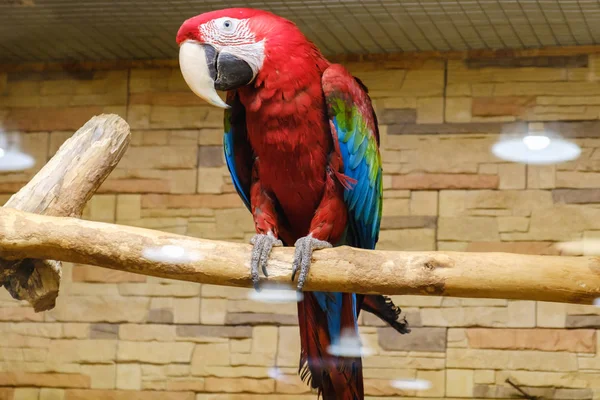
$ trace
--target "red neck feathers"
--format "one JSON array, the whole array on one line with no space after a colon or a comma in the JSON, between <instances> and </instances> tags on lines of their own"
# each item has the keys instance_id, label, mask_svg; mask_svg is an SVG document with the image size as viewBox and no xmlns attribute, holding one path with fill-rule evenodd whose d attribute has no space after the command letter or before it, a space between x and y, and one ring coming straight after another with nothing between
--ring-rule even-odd
<instances>
[{"instance_id":1,"label":"red neck feathers","mask_svg":"<svg viewBox=\"0 0 600 400\"><path fill-rule=\"evenodd\" d=\"M284 117L290 113L302 112L304 108L309 106L310 100L316 100L322 98L321 85L321 77L324 70L329 66L329 62L325 59L316 46L308 40L296 26L287 20L285 24L277 25L277 32L270 32L269 38L265 40L265 57L262 68L253 83L239 90L242 102L249 112L256 112L260 110L260 114ZM292 107L291 103L296 103L296 107Z\"/></svg>"}]
</instances>

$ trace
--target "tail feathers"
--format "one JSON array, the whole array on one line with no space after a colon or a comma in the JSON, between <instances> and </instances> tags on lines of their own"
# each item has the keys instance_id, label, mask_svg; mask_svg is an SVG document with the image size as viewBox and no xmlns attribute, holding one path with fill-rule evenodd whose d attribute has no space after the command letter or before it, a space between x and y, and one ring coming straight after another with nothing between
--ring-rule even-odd
<instances>
[{"instance_id":1,"label":"tail feathers","mask_svg":"<svg viewBox=\"0 0 600 400\"><path fill-rule=\"evenodd\" d=\"M390 298L382 295L363 295L358 297L358 308L371 313L377 316L392 327L397 331L402 334L410 333L410 329L405 317L400 320L401 309L395 305Z\"/></svg>"},{"instance_id":2,"label":"tail feathers","mask_svg":"<svg viewBox=\"0 0 600 400\"><path fill-rule=\"evenodd\" d=\"M325 368L324 361L327 356L327 348L329 345L329 337L327 331L326 315L313 311L318 308L318 303L311 293L305 291L303 300L298 303L298 314L300 331L301 347L301 353L299 369L301 378L307 382L313 388L318 388L323 386L323 372Z\"/></svg>"},{"instance_id":3,"label":"tail feathers","mask_svg":"<svg viewBox=\"0 0 600 400\"><path fill-rule=\"evenodd\" d=\"M341 357L330 354L328 350L331 343L328 324L327 312L322 309L314 292L304 292L304 300L298 303L298 310L301 344L301 353L299 369L301 378L313 388L317 389L320 396L325 400L362 400L364 396L362 373L362 363L360 357ZM356 333L356 316L355 305L351 294L342 294L340 330L350 329Z\"/></svg>"},{"instance_id":4,"label":"tail feathers","mask_svg":"<svg viewBox=\"0 0 600 400\"><path fill-rule=\"evenodd\" d=\"M333 369L326 377L323 381L323 386L319 390L319 395L323 397L323 400L364 400L364 394L362 368L362 364L360 358L354 360L350 366L343 371ZM351 362L347 361L348 365ZM345 360L345 358L340 359Z\"/></svg>"}]
</instances>

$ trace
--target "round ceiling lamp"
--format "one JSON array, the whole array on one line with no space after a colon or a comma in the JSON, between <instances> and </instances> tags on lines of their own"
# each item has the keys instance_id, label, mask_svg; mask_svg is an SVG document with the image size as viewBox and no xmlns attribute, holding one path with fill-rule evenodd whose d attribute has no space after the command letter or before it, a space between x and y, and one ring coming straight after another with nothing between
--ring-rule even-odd
<instances>
[{"instance_id":1,"label":"round ceiling lamp","mask_svg":"<svg viewBox=\"0 0 600 400\"><path fill-rule=\"evenodd\" d=\"M547 164L554 164L573 160L579 157L581 153L581 148L576 144L557 135L553 135L542 132L531 132L525 135L516 135L503 137L492 146L492 153L499 158L509 161L530 164L542 165Z\"/></svg>"},{"instance_id":2,"label":"round ceiling lamp","mask_svg":"<svg viewBox=\"0 0 600 400\"><path fill-rule=\"evenodd\" d=\"M20 171L28 169L35 165L35 161L33 157L25 153L21 152L18 148L18 139L15 134L7 135L0 131L0 172L9 172Z\"/></svg>"},{"instance_id":3,"label":"round ceiling lamp","mask_svg":"<svg viewBox=\"0 0 600 400\"><path fill-rule=\"evenodd\" d=\"M34 166L35 162L34 158L27 154L21 152L15 149L3 150L5 149L0 148L0 172L19 171L25 170L30 168Z\"/></svg>"}]
</instances>

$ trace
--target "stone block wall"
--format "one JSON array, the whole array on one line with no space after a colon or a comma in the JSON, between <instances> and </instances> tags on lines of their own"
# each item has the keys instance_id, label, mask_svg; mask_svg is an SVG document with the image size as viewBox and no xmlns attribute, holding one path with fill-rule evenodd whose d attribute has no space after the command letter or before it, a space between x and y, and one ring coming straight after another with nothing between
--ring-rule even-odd
<instances>
[{"instance_id":1,"label":"stone block wall","mask_svg":"<svg viewBox=\"0 0 600 400\"><path fill-rule=\"evenodd\" d=\"M509 57L453 59L411 57L347 64L369 87L380 120L385 177L384 213L379 248L407 250L503 251L532 254L556 254L554 242L600 237L600 57L595 54L561 54L532 57L525 53ZM258 399L306 400L316 398L297 377L299 343L295 304L275 305L251 301L246 290L170 281L81 265L66 265L60 298L55 309L38 315L0 290L0 399L78 400L113 399L225 400ZM234 190L222 157L222 111L204 104L188 90L175 64L156 68L40 70L14 69L0 73L0 120L7 131L20 131L22 146L36 158L36 167L26 172L0 174L0 203L21 187L53 155L62 142L94 114L114 111L128 120L134 136L125 157L86 208L84 218L222 240L247 241L253 233L253 223ZM599 307L522 301L462 299L420 296L395 296L414 329L410 336L397 335L367 313L361 317L361 335L373 354L363 360L367 398L457 399L462 398L513 398L519 393L505 381L509 379L531 395L560 399L600 399ZM535 167L503 162L489 151L501 133L545 129L555 131L576 141L584 149L579 160L552 166ZM427 391L397 390L390 383L393 379L426 379L433 384Z\"/></svg>"}]
</instances>

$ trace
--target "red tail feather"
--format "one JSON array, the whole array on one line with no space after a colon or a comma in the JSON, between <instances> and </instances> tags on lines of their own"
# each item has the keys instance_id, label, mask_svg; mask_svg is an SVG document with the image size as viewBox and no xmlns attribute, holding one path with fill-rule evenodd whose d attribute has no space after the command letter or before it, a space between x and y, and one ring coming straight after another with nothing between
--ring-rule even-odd
<instances>
[{"instance_id":1,"label":"red tail feather","mask_svg":"<svg viewBox=\"0 0 600 400\"><path fill-rule=\"evenodd\" d=\"M360 357L339 357L331 355L328 351L331 342L328 332L326 315L320 307L314 295L310 292L304 292L304 300L298 303L298 312L301 343L300 372L301 378L310 384L312 388L316 388L324 400L360 400L364 399L362 364ZM345 328L354 330L354 311L351 294L343 294L343 302L341 324L342 332Z\"/></svg>"}]
</instances>

